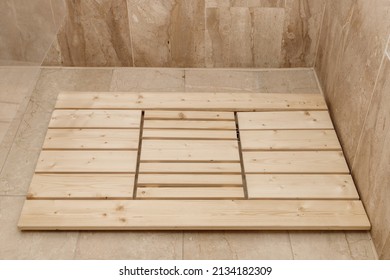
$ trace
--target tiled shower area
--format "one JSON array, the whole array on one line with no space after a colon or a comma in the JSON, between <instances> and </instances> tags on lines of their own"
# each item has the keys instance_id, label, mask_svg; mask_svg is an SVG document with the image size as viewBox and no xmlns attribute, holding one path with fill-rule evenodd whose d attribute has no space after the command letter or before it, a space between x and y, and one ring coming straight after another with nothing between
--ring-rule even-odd
<instances>
[{"instance_id":1,"label":"tiled shower area","mask_svg":"<svg viewBox=\"0 0 390 280\"><path fill-rule=\"evenodd\" d=\"M181 0L144 1L134 0L33 0L8 0L0 2L0 259L390 259L390 57L390 2L386 0L201 0L197 1ZM294 96L304 94L324 97L338 140L347 172L351 177L371 224L370 230L280 230L200 230L196 229L184 230L98 231L73 228L63 231L20 231L18 223L26 198L35 201L30 189L35 174L42 164L39 160L42 149L46 147L47 132L61 96L68 92L74 94L100 93L115 96L125 93L171 95L180 94L182 100L207 93L255 94L275 94L275 100L282 94ZM167 136L162 128L157 136L144 136L142 149L150 151L145 161L154 160L168 148L156 148L153 143ZM168 113L153 113L141 108L143 124L156 123ZM230 114L211 115L216 118L226 115L235 130L241 116L248 114L232 108ZM167 196L166 192L153 188L153 183L138 189L141 197L143 188L156 196ZM246 195L245 182L240 183L240 196ZM197 122L204 113L197 112L193 117ZM203 197L205 193L197 188L197 195ZM255 138L249 145L259 146ZM225 119L214 121L222 126ZM243 141L233 152L241 150ZM233 200L237 195L234 188Z\"/></svg>"}]
</instances>

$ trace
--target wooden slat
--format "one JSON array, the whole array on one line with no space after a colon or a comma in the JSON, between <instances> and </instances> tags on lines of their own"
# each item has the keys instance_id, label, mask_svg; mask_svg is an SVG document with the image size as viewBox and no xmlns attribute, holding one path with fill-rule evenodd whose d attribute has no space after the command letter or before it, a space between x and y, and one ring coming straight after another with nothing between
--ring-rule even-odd
<instances>
[{"instance_id":1,"label":"wooden slat","mask_svg":"<svg viewBox=\"0 0 390 280\"><path fill-rule=\"evenodd\" d=\"M295 175L275 174L271 175L265 174L247 174L246 179L249 199L360 199L354 184L351 175L321 175L317 174L313 175L306 175L300 174Z\"/></svg>"},{"instance_id":2,"label":"wooden slat","mask_svg":"<svg viewBox=\"0 0 390 280\"><path fill-rule=\"evenodd\" d=\"M223 140L219 141L205 140L144 140L142 144L141 161L220 161L239 161L238 143L234 140Z\"/></svg>"},{"instance_id":3,"label":"wooden slat","mask_svg":"<svg viewBox=\"0 0 390 280\"><path fill-rule=\"evenodd\" d=\"M211 162L193 163L186 163L178 162L180 163L170 162L172 163L166 162L163 163L159 162L140 162L139 173L159 173L157 174L170 173L174 174L177 173L190 173L188 174L201 173L203 174L208 173L237 173L237 174L241 173L241 166L239 162L233 163L220 163L222 162L215 163Z\"/></svg>"},{"instance_id":4,"label":"wooden slat","mask_svg":"<svg viewBox=\"0 0 390 280\"><path fill-rule=\"evenodd\" d=\"M123 110L55 110L52 115L51 120L49 124L49 128L139 128L140 126L141 111Z\"/></svg>"},{"instance_id":5,"label":"wooden slat","mask_svg":"<svg viewBox=\"0 0 390 280\"><path fill-rule=\"evenodd\" d=\"M139 144L139 129L49 129L47 132L44 144L42 149L137 149Z\"/></svg>"},{"instance_id":6,"label":"wooden slat","mask_svg":"<svg viewBox=\"0 0 390 280\"><path fill-rule=\"evenodd\" d=\"M294 112L242 112L238 113L238 118L240 131L241 130L282 129L333 129L333 125L328 112L326 111L296 111Z\"/></svg>"},{"instance_id":7,"label":"wooden slat","mask_svg":"<svg viewBox=\"0 0 390 280\"><path fill-rule=\"evenodd\" d=\"M24 205L18 227L23 230L177 230L181 229L190 230L216 230L220 229L229 230L337 230L370 230L370 225L361 202L355 201L282 200L278 201L272 200L104 200L100 201L92 200L87 201L81 200L68 201L64 200L27 200Z\"/></svg>"},{"instance_id":8,"label":"wooden slat","mask_svg":"<svg viewBox=\"0 0 390 280\"><path fill-rule=\"evenodd\" d=\"M245 171L249 173L349 173L349 169L343 156L342 152L330 151L299 151L297 152L266 151L262 152L244 152L243 155Z\"/></svg>"},{"instance_id":9,"label":"wooden slat","mask_svg":"<svg viewBox=\"0 0 390 280\"><path fill-rule=\"evenodd\" d=\"M34 174L30 187L28 195L29 198L44 199L70 199L91 198L96 199L115 198L132 199L133 195L134 178L134 174Z\"/></svg>"},{"instance_id":10,"label":"wooden slat","mask_svg":"<svg viewBox=\"0 0 390 280\"><path fill-rule=\"evenodd\" d=\"M327 110L324 98L319 94L284 94L262 93L193 93L189 94L181 92L170 93L166 92L162 93L150 93L102 92L98 93L94 92L61 92L57 98L56 108L65 109L79 108L100 109L146 109L157 110L202 110L225 111L249 111L292 110Z\"/></svg>"},{"instance_id":11,"label":"wooden slat","mask_svg":"<svg viewBox=\"0 0 390 280\"><path fill-rule=\"evenodd\" d=\"M162 188L146 187L137 187L137 198L144 199L207 199L237 199L244 198L244 193L243 188L231 187L206 187L208 188L200 187L166 187Z\"/></svg>"},{"instance_id":12,"label":"wooden slat","mask_svg":"<svg viewBox=\"0 0 390 280\"><path fill-rule=\"evenodd\" d=\"M162 129L143 129L143 139L148 139L152 138L157 139L205 139L203 140L210 139L221 139L225 140L230 139L237 139L236 130L190 130Z\"/></svg>"},{"instance_id":13,"label":"wooden slat","mask_svg":"<svg viewBox=\"0 0 390 280\"><path fill-rule=\"evenodd\" d=\"M224 186L233 186L231 185L242 186L242 175L213 174L201 174L197 175L191 174L166 174L163 176L160 174L139 174L138 179L138 186L151 186L155 187L164 186L206 186L204 187L217 185Z\"/></svg>"},{"instance_id":14,"label":"wooden slat","mask_svg":"<svg viewBox=\"0 0 390 280\"><path fill-rule=\"evenodd\" d=\"M214 120L231 121L235 121L235 117L233 112L218 112L196 111L153 111L147 110L149 111L145 111L145 117L144 115L145 120L153 119L168 120L179 120L177 119L184 120L188 119L197 120Z\"/></svg>"},{"instance_id":15,"label":"wooden slat","mask_svg":"<svg viewBox=\"0 0 390 280\"><path fill-rule=\"evenodd\" d=\"M243 151L244 150L342 150L336 134L334 130L247 130L249 131L243 130L239 132Z\"/></svg>"},{"instance_id":16,"label":"wooden slat","mask_svg":"<svg viewBox=\"0 0 390 280\"><path fill-rule=\"evenodd\" d=\"M48 150L41 152L36 168L36 172L120 172L133 173L135 172L137 152L135 151L52 151Z\"/></svg>"},{"instance_id":17,"label":"wooden slat","mask_svg":"<svg viewBox=\"0 0 390 280\"><path fill-rule=\"evenodd\" d=\"M236 125L234 121L221 121L189 120L144 120L144 128L147 129L165 129L163 128L170 129L192 129L190 130L199 129L210 129L218 130L220 129L225 130L229 129L234 131L236 129Z\"/></svg>"}]
</instances>

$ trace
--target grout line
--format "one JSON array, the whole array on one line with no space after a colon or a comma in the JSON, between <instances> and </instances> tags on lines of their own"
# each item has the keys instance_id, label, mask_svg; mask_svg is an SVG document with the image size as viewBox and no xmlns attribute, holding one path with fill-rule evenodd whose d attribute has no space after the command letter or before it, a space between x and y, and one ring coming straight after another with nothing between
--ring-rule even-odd
<instances>
[{"instance_id":1,"label":"grout line","mask_svg":"<svg viewBox=\"0 0 390 280\"><path fill-rule=\"evenodd\" d=\"M343 231L345 240L347 244L348 250L350 255L350 259L353 259L352 252L352 250L351 250L349 241L347 237L346 231L344 229Z\"/></svg>"},{"instance_id":2,"label":"grout line","mask_svg":"<svg viewBox=\"0 0 390 280\"><path fill-rule=\"evenodd\" d=\"M133 199L136 199L137 195L137 189L139 172L141 152L142 148L142 137L143 133L144 119L145 111L142 111L141 116L139 134L139 143L137 157L136 167L134 179L133 194Z\"/></svg>"},{"instance_id":3,"label":"grout line","mask_svg":"<svg viewBox=\"0 0 390 280\"><path fill-rule=\"evenodd\" d=\"M316 49L314 58L313 67L314 68L316 67L317 63L318 54L319 50L321 35L322 35L324 20L325 14L327 7L328 3L327 1L324 5L323 9L321 23L318 32L318 36Z\"/></svg>"},{"instance_id":4,"label":"grout line","mask_svg":"<svg viewBox=\"0 0 390 280\"><path fill-rule=\"evenodd\" d=\"M242 179L242 185L245 199L248 199L248 191L246 178L245 169L244 165L242 148L241 144L240 133L238 118L237 112L234 112L235 119L236 125L237 139L239 156L240 158L241 171Z\"/></svg>"},{"instance_id":5,"label":"grout line","mask_svg":"<svg viewBox=\"0 0 390 280\"><path fill-rule=\"evenodd\" d=\"M359 153L364 132L364 128L365 128L370 110L375 93L377 86L377 82L378 82L385 59L386 55L386 48L385 48L383 56L381 62L379 66L377 75L375 81L374 86L372 90L369 103L366 112L363 124L362 125L359 137L357 146L355 150L353 161L351 165L351 174L354 169L356 161L357 156ZM388 43L390 42L388 39Z\"/></svg>"},{"instance_id":6,"label":"grout line","mask_svg":"<svg viewBox=\"0 0 390 280\"><path fill-rule=\"evenodd\" d=\"M366 231L367 236L369 240L370 245L374 254L375 260L379 260L379 257L377 252L376 249L375 245L371 236L371 235L370 231Z\"/></svg>"},{"instance_id":7,"label":"grout line","mask_svg":"<svg viewBox=\"0 0 390 280\"><path fill-rule=\"evenodd\" d=\"M291 239L290 231L287 231L288 236L289 240L290 246L292 257L293 260L295 260L295 256L294 251L292 244Z\"/></svg>"},{"instance_id":8,"label":"grout line","mask_svg":"<svg viewBox=\"0 0 390 280\"><path fill-rule=\"evenodd\" d=\"M320 81L316 70L317 69L313 68L312 67L313 71L317 85L318 89L319 87L320 93L324 98L326 102L326 97Z\"/></svg>"},{"instance_id":9,"label":"grout line","mask_svg":"<svg viewBox=\"0 0 390 280\"><path fill-rule=\"evenodd\" d=\"M130 13L131 8L129 8L129 1L126 1L127 15L128 22L129 28L129 32L131 48L132 60L132 67L135 67L135 65L134 50L133 45L133 35L131 22L130 17L129 11Z\"/></svg>"}]
</instances>

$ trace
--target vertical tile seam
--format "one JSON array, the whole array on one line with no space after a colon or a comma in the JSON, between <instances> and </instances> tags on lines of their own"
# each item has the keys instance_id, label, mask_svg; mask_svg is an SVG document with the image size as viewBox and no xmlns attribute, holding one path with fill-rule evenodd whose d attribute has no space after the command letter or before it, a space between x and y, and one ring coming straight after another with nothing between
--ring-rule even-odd
<instances>
[{"instance_id":1,"label":"vertical tile seam","mask_svg":"<svg viewBox=\"0 0 390 280\"><path fill-rule=\"evenodd\" d=\"M387 55L386 51L387 47L390 42L390 35L387 41L381 61L380 65L379 65L375 81L373 88L371 92L369 104L368 104L365 116L364 121L360 130L359 138L357 146L354 152L353 163L352 161L351 168L351 172L352 174L356 165L356 160L357 156L360 152L361 144L364 132L364 128L366 127L368 117L370 110L377 86L378 81L380 76L383 65Z\"/></svg>"},{"instance_id":2,"label":"vertical tile seam","mask_svg":"<svg viewBox=\"0 0 390 280\"><path fill-rule=\"evenodd\" d=\"M16 27L18 31L19 45L19 50L21 55L21 59L20 61L28 61L26 60L25 60L23 52L22 47L23 42L21 32L21 28L19 27L17 17L16 10L14 2L14 0L11 1L12 8L12 12L15 24ZM18 61L20 60L16 60Z\"/></svg>"},{"instance_id":3,"label":"vertical tile seam","mask_svg":"<svg viewBox=\"0 0 390 280\"><path fill-rule=\"evenodd\" d=\"M127 12L128 24L129 30L130 40L132 59L132 67L135 67L134 48L133 50L133 35L131 22L130 15L131 5L129 6L128 0L126 0L126 6Z\"/></svg>"},{"instance_id":4,"label":"vertical tile seam","mask_svg":"<svg viewBox=\"0 0 390 280\"><path fill-rule=\"evenodd\" d=\"M324 20L325 14L328 4L327 0L323 6L323 10L322 14L321 23L318 32L317 44L315 52L314 60L312 66L314 69L317 65L318 53L319 51L320 41L323 29Z\"/></svg>"}]
</instances>

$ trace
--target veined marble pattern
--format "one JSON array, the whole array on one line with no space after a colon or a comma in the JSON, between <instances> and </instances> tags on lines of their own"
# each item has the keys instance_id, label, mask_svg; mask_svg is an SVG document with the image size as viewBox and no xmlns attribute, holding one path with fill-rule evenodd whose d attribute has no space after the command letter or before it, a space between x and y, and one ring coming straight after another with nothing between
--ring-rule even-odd
<instances>
[{"instance_id":1,"label":"veined marble pattern","mask_svg":"<svg viewBox=\"0 0 390 280\"><path fill-rule=\"evenodd\" d=\"M389 193L390 171L389 129L388 125L390 106L388 95L390 74L389 69L389 61L386 51L390 30L390 0L375 0L371 1L359 0L327 0L323 23L316 66L319 78L323 86L333 119L358 188L372 224L372 235L379 257L385 259L390 259L390 229L389 225L390 215L390 198Z\"/></svg>"},{"instance_id":2,"label":"veined marble pattern","mask_svg":"<svg viewBox=\"0 0 390 280\"><path fill-rule=\"evenodd\" d=\"M129 0L101 1L93 0L79 1L67 0L68 12L65 22L51 47L43 65L86 66L125 66L158 67L313 67L317 49L320 26L324 8L324 0L311 1L307 0L165 0L158 1L148 0Z\"/></svg>"}]
</instances>

